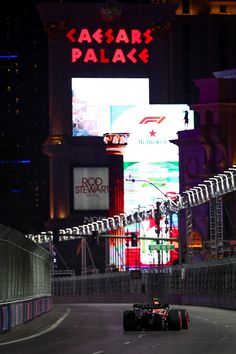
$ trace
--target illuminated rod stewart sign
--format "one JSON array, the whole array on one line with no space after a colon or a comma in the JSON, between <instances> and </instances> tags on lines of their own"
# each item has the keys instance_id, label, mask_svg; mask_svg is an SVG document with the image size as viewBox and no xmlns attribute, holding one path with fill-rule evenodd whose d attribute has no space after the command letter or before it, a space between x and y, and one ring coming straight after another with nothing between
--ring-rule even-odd
<instances>
[{"instance_id":1,"label":"illuminated rod stewart sign","mask_svg":"<svg viewBox=\"0 0 236 354\"><path fill-rule=\"evenodd\" d=\"M79 29L71 28L66 35L67 40L74 44L74 45L78 43L78 46L72 48L72 64L81 61L84 63L123 63L130 62L134 64L138 62L148 63L150 55L147 46L153 41L152 30L148 29L141 31L137 29L129 29L131 30L121 29L115 31L111 28L104 31L103 29L99 28L93 32L86 28ZM113 51L108 53L108 48L112 47ZM96 49L92 46L95 45Z\"/></svg>"}]
</instances>

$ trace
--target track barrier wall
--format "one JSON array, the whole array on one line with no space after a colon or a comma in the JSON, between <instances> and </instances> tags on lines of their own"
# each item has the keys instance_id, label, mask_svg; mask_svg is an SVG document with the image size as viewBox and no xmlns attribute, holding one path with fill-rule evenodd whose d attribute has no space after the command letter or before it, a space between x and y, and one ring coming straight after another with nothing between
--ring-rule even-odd
<instances>
[{"instance_id":1,"label":"track barrier wall","mask_svg":"<svg viewBox=\"0 0 236 354\"><path fill-rule=\"evenodd\" d=\"M78 276L73 275L51 277L52 256L46 250L27 238L16 230L0 225L0 264L1 268L0 277L0 334L6 333L12 329L51 310L53 302L121 302L125 303L140 302L149 302L152 296L159 296L163 303L208 306L236 310L236 257L232 257L195 264L186 264L167 267L152 268L144 270L136 269L133 277L132 271L116 272Z\"/></svg>"},{"instance_id":2,"label":"track barrier wall","mask_svg":"<svg viewBox=\"0 0 236 354\"><path fill-rule=\"evenodd\" d=\"M149 302L152 296L159 296L163 303L208 306L229 309L236 309L236 257L232 257L223 259L194 264L186 264L148 270L140 271L140 278L133 279L130 271L67 277L54 277L52 280L52 293L54 302L134 302L138 301L145 302Z\"/></svg>"},{"instance_id":3,"label":"track barrier wall","mask_svg":"<svg viewBox=\"0 0 236 354\"><path fill-rule=\"evenodd\" d=\"M52 256L43 248L27 238L20 232L0 224L0 265L1 269L0 276L0 334L5 333L27 321L31 320L51 310L52 306L51 289L51 272Z\"/></svg>"}]
</instances>

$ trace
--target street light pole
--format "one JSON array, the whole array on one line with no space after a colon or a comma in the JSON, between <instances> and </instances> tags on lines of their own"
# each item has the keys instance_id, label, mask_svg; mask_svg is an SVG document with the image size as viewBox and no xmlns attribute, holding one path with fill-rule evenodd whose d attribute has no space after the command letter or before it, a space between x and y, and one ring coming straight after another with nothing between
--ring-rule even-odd
<instances>
[{"instance_id":1,"label":"street light pole","mask_svg":"<svg viewBox=\"0 0 236 354\"><path fill-rule=\"evenodd\" d=\"M147 183L151 185L155 188L166 198L170 201L170 203L174 205L176 209L177 208L179 207L177 205L171 198L167 197L167 195L153 183L147 180L143 179L136 179L129 177L131 178L126 178L126 181L135 182L143 182Z\"/></svg>"},{"instance_id":2,"label":"street light pole","mask_svg":"<svg viewBox=\"0 0 236 354\"><path fill-rule=\"evenodd\" d=\"M135 182L145 182L151 185L159 191L162 195L166 197L165 193L160 190L155 184L147 180L141 179L136 179L129 177L131 178L126 178L126 181Z\"/></svg>"}]
</instances>

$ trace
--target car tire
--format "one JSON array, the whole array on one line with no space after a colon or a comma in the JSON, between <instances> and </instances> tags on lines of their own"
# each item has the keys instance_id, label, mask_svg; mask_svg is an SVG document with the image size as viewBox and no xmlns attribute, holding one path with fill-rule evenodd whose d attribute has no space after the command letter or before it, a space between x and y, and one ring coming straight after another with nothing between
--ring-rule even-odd
<instances>
[{"instance_id":1,"label":"car tire","mask_svg":"<svg viewBox=\"0 0 236 354\"><path fill-rule=\"evenodd\" d=\"M174 330L181 330L182 328L182 320L181 311L177 309L172 309L169 311L168 318L168 329L173 331Z\"/></svg>"},{"instance_id":2,"label":"car tire","mask_svg":"<svg viewBox=\"0 0 236 354\"><path fill-rule=\"evenodd\" d=\"M125 310L123 316L123 327L124 331L131 331L136 330L136 319L135 312L131 310Z\"/></svg>"},{"instance_id":3,"label":"car tire","mask_svg":"<svg viewBox=\"0 0 236 354\"><path fill-rule=\"evenodd\" d=\"M189 317L188 311L184 309L181 309L182 321L182 328L184 329L188 329L189 327L190 320Z\"/></svg>"}]
</instances>

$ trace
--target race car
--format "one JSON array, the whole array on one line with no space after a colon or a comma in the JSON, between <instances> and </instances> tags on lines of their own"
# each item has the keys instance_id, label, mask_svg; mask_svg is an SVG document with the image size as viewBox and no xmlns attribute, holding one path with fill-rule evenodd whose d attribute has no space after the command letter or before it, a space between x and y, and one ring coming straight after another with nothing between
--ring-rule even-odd
<instances>
[{"instance_id":1,"label":"race car","mask_svg":"<svg viewBox=\"0 0 236 354\"><path fill-rule=\"evenodd\" d=\"M188 312L186 309L176 308L171 308L169 304L163 304L153 302L149 303L133 304L133 310L128 310L124 311L123 316L123 327L124 331L145 330L165 330L178 331L182 329L188 329L190 321Z\"/></svg>"}]
</instances>

